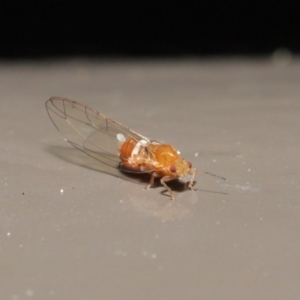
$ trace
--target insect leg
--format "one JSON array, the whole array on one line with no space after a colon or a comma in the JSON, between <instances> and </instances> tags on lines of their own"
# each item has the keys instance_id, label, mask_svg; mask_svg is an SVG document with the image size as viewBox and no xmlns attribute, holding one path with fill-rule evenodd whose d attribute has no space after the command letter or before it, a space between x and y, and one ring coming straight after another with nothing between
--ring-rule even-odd
<instances>
[{"instance_id":1,"label":"insect leg","mask_svg":"<svg viewBox=\"0 0 300 300\"><path fill-rule=\"evenodd\" d=\"M151 175L150 181L149 184L144 188L148 190L149 188L153 186L155 177L157 177L155 172L154 171Z\"/></svg>"},{"instance_id":2,"label":"insect leg","mask_svg":"<svg viewBox=\"0 0 300 300\"><path fill-rule=\"evenodd\" d=\"M171 189L167 186L166 182L169 181L170 181L177 178L178 177L172 176L165 176L160 179L161 184L165 187L170 194L171 198L171 200L174 200L174 194Z\"/></svg>"},{"instance_id":3,"label":"insect leg","mask_svg":"<svg viewBox=\"0 0 300 300\"><path fill-rule=\"evenodd\" d=\"M192 178L191 179L188 186L189 189L193 190L194 179L196 175L196 169L191 169Z\"/></svg>"}]
</instances>

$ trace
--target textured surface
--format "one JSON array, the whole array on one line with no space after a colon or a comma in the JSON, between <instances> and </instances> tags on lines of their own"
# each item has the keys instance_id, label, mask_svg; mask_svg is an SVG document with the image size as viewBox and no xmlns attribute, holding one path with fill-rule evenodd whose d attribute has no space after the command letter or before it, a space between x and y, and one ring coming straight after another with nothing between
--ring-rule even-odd
<instances>
[{"instance_id":1,"label":"textured surface","mask_svg":"<svg viewBox=\"0 0 300 300\"><path fill-rule=\"evenodd\" d=\"M289 61L238 59L226 60L146 61L111 62L78 60L12 63L4 62L0 64L1 97L0 104L0 164L0 299L6 299L123 299L262 299L266 300L299 299L300 289L300 167L300 85L300 60L294 59ZM86 104L146 136L174 145L199 171L196 185L198 192L180 191L180 186L172 186L176 190L175 199L172 203L161 186L145 191L142 186L99 172L98 163L67 144L51 123L44 106L45 100L54 95L66 97ZM228 182L201 173L202 170L226 177Z\"/></svg>"}]
</instances>

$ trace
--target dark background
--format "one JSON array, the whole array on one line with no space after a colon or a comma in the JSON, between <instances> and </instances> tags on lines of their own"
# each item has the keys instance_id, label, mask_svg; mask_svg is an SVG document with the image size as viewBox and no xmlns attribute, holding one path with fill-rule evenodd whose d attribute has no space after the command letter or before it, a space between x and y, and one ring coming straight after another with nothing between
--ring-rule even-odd
<instances>
[{"instance_id":1,"label":"dark background","mask_svg":"<svg viewBox=\"0 0 300 300\"><path fill-rule=\"evenodd\" d=\"M216 0L191 2L159 1L85 1L78 2L69 0L55 1L43 1L2 2L1 6L0 49L0 58L27 58L79 55L100 56L176 56L199 55L234 55L269 54L281 48L286 49L294 53L298 53L300 49L299 21L300 17L300 1L220 1Z\"/></svg>"}]
</instances>

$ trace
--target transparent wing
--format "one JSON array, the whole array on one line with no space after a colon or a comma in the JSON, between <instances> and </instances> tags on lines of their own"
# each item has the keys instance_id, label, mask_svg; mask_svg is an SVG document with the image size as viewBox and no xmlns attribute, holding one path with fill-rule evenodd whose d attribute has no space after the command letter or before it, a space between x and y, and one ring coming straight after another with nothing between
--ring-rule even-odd
<instances>
[{"instance_id":1,"label":"transparent wing","mask_svg":"<svg viewBox=\"0 0 300 300\"><path fill-rule=\"evenodd\" d=\"M120 142L117 137L117 136L123 135L125 139L144 140L149 141L149 139L116 122L102 114L91 108L75 101L59 97L51 97L46 103L46 108L49 116L56 127L70 144L88 155L109 166L126 172L139 173L151 172L151 170L143 171L133 170L124 168L118 155L119 153Z\"/></svg>"}]
</instances>

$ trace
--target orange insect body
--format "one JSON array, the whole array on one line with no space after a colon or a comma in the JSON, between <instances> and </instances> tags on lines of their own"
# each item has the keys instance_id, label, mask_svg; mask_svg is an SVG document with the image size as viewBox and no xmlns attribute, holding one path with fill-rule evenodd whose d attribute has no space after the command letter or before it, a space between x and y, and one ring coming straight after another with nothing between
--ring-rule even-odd
<instances>
[{"instance_id":1,"label":"orange insect body","mask_svg":"<svg viewBox=\"0 0 300 300\"><path fill-rule=\"evenodd\" d=\"M119 169L123 172L140 173L147 173L151 174L150 182L147 188L152 186L156 177L160 179L161 184L167 189L170 194L172 199L174 199L173 193L166 183L168 181L185 177L190 177L188 188L192 189L196 172L190 162L184 160L176 149L170 145L161 143L151 140L116 122L108 118L104 115L86 106L75 101L57 97L52 97L46 102L46 106L49 116L57 128L70 144L108 166Z\"/></svg>"},{"instance_id":2,"label":"orange insect body","mask_svg":"<svg viewBox=\"0 0 300 300\"><path fill-rule=\"evenodd\" d=\"M167 144L162 144L155 142L149 142L145 140L137 141L133 139L128 139L123 142L120 147L120 151L119 155L123 165L130 169L143 171L152 170L152 175L150 183L148 187L152 185L155 177L161 177L161 182L171 194L171 198L173 199L173 194L169 187L164 183L177 178L186 177L190 175L192 176L189 186L190 189L193 183L194 177L196 173L196 169L192 169L192 164L184 160L172 146Z\"/></svg>"},{"instance_id":3,"label":"orange insect body","mask_svg":"<svg viewBox=\"0 0 300 300\"><path fill-rule=\"evenodd\" d=\"M140 142L131 139L125 141L120 148L120 158L125 166L132 169L146 170L147 169L155 169L155 172L161 177L167 175L173 176L177 173L179 178L181 174L184 175L189 175L184 173L191 168L191 164L180 157L176 150L171 145L165 144L161 144L154 142L148 144L146 141Z\"/></svg>"}]
</instances>

